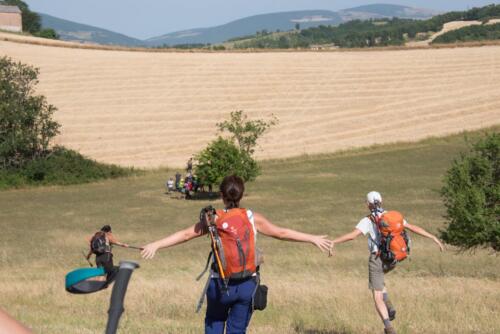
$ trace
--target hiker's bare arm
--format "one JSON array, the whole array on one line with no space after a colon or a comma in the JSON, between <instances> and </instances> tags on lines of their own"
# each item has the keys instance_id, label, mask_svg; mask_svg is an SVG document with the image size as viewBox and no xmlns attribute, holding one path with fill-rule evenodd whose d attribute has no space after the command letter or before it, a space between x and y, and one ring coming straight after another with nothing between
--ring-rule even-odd
<instances>
[{"instance_id":1,"label":"hiker's bare arm","mask_svg":"<svg viewBox=\"0 0 500 334\"><path fill-rule=\"evenodd\" d=\"M30 330L20 323L11 317L6 313L4 311L0 310L0 333L19 334L27 334L32 333L31 330Z\"/></svg>"},{"instance_id":2,"label":"hiker's bare arm","mask_svg":"<svg viewBox=\"0 0 500 334\"><path fill-rule=\"evenodd\" d=\"M321 251L325 252L329 252L332 245L332 241L327 239L327 235L313 235L296 231L294 230L280 227L273 224L262 215L258 213L254 213L254 219L256 228L259 232L263 234L277 239L301 242L306 242L311 243L318 247Z\"/></svg>"},{"instance_id":3,"label":"hiker's bare arm","mask_svg":"<svg viewBox=\"0 0 500 334\"><path fill-rule=\"evenodd\" d=\"M356 239L359 236L363 234L361 231L356 228L351 232L341 236L333 240L331 249L330 250L330 254L328 255L332 256L334 253L334 248L335 244L343 243L349 241Z\"/></svg>"},{"instance_id":4,"label":"hiker's bare arm","mask_svg":"<svg viewBox=\"0 0 500 334\"><path fill-rule=\"evenodd\" d=\"M128 247L128 244L123 243L117 240L115 236L113 234L109 233L108 235L108 239L110 243L111 244L112 244L123 247Z\"/></svg>"},{"instance_id":5,"label":"hiker's bare arm","mask_svg":"<svg viewBox=\"0 0 500 334\"><path fill-rule=\"evenodd\" d=\"M177 232L171 235L142 247L141 255L145 259L152 259L156 253L159 249L171 247L177 245L206 234L206 229L204 229L202 223L197 223L190 227L183 230Z\"/></svg>"},{"instance_id":6,"label":"hiker's bare arm","mask_svg":"<svg viewBox=\"0 0 500 334\"><path fill-rule=\"evenodd\" d=\"M335 239L333 241L334 244L337 244L353 240L359 236L363 234L362 233L360 230L356 229L353 230L353 231Z\"/></svg>"},{"instance_id":7,"label":"hiker's bare arm","mask_svg":"<svg viewBox=\"0 0 500 334\"><path fill-rule=\"evenodd\" d=\"M405 226L407 229L415 233L423 236L428 238L432 240L439 246L441 252L445 250L444 246L438 238L430 233L426 231L422 228L415 225L412 225L407 223Z\"/></svg>"}]
</instances>

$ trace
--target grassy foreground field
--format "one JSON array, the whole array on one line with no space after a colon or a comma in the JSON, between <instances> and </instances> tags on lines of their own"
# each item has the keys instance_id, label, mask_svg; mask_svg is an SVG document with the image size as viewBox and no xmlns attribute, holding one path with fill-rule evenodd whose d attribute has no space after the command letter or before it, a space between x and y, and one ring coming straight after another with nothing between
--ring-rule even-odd
<instances>
[{"instance_id":1,"label":"grassy foreground field","mask_svg":"<svg viewBox=\"0 0 500 334\"><path fill-rule=\"evenodd\" d=\"M116 234L125 242L140 244L156 239L193 223L201 207L209 202L176 200L163 194L163 181L173 171L156 171L145 175L87 185L30 189L0 192L0 219L2 223L2 246L0 250L0 306L41 333L102 333L105 326L110 290L87 296L70 295L64 291L64 274L72 269L86 266L82 253L88 235L103 224L111 224ZM438 192L443 174L454 157L465 147L463 135L414 143L384 146L342 153L263 162L263 174L256 183L249 184L243 205L263 213L275 223L313 233L323 233L335 236L350 231L365 213L364 198L366 192L377 188L385 197L385 207L401 209L410 221L435 233L444 226L444 210ZM330 259L309 245L281 242L261 236L258 242L265 252L266 263L263 267L263 280L270 288L268 310L254 314L249 333L322 333L381 333L381 324L375 313L367 285L367 248L365 239L338 246L336 256ZM412 259L401 264L387 279L393 301L398 309L398 317L395 323L398 333L498 333L500 329L500 258L480 249L474 254L459 254L452 250L442 254L431 241L414 235ZM194 314L195 304L204 284L193 280L203 267L208 250L208 240L201 238L190 243L160 253L151 261L141 263L130 284L120 333L202 333L203 315ZM114 259L140 259L137 252L117 248Z\"/></svg>"}]
</instances>

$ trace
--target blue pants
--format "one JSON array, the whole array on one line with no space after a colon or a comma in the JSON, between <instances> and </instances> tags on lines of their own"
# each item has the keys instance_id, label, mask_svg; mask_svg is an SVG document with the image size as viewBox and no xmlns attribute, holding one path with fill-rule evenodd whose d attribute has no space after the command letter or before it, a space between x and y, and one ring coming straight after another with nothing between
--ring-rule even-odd
<instances>
[{"instance_id":1,"label":"blue pants","mask_svg":"<svg viewBox=\"0 0 500 334\"><path fill-rule=\"evenodd\" d=\"M229 282L228 291L224 292L220 290L221 281L217 279L211 279L207 292L207 308L205 320L205 334L224 334L225 326L227 330L225 334L245 334L252 314L252 300L254 291L256 287L256 281L252 278L241 282Z\"/></svg>"}]
</instances>

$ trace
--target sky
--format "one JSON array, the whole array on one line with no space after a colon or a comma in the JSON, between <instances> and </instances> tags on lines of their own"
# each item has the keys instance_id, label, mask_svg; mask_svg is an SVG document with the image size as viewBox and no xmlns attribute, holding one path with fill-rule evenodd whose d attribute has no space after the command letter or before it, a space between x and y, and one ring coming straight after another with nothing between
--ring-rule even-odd
<instances>
[{"instance_id":1,"label":"sky","mask_svg":"<svg viewBox=\"0 0 500 334\"><path fill-rule=\"evenodd\" d=\"M248 16L275 12L312 9L339 10L374 3L389 3L442 11L459 10L500 2L493 0L424 0L420 1L404 0L382 0L376 1L362 0L219 0L85 0L24 0L32 10L68 20L91 25L121 33L133 37L144 39L161 35L170 32L194 28L215 26Z\"/></svg>"}]
</instances>

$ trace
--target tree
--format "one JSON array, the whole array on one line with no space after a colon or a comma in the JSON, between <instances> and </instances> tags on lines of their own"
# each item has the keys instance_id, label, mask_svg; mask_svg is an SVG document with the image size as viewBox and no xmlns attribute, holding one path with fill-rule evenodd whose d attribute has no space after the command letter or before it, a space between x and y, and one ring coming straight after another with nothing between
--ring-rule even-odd
<instances>
[{"instance_id":1,"label":"tree","mask_svg":"<svg viewBox=\"0 0 500 334\"><path fill-rule=\"evenodd\" d=\"M55 30L51 28L46 28L48 29L43 29L33 34L35 35L35 36L43 38L54 39L59 39L59 36Z\"/></svg>"},{"instance_id":2,"label":"tree","mask_svg":"<svg viewBox=\"0 0 500 334\"><path fill-rule=\"evenodd\" d=\"M54 106L49 104L43 95L35 95L35 87L38 82L38 69L12 60L3 56L0 60L0 168L19 167L30 161L40 157L47 153L51 141L59 132L60 125L51 119L56 110Z\"/></svg>"},{"instance_id":3,"label":"tree","mask_svg":"<svg viewBox=\"0 0 500 334\"><path fill-rule=\"evenodd\" d=\"M250 155L254 153L257 141L269 128L277 124L278 122L277 118L273 115L272 119L268 122L260 119L248 121L248 117L242 110L231 112L230 119L216 125L220 132L227 131L232 134L232 139L236 141L240 149Z\"/></svg>"},{"instance_id":4,"label":"tree","mask_svg":"<svg viewBox=\"0 0 500 334\"><path fill-rule=\"evenodd\" d=\"M246 181L250 181L255 179L259 173L259 168L256 161L246 152L241 150L230 140L219 137L209 144L205 149L195 156L197 162L196 167L196 174L202 184L207 185L219 184L225 176L235 174L241 177Z\"/></svg>"},{"instance_id":5,"label":"tree","mask_svg":"<svg viewBox=\"0 0 500 334\"><path fill-rule=\"evenodd\" d=\"M453 162L445 177L445 184L442 189L442 194L447 211L447 216L450 222L445 230L441 232L441 237L448 243L458 246L464 250L491 246L496 252L500 251L500 133L493 133L486 136L471 147L470 151Z\"/></svg>"},{"instance_id":6,"label":"tree","mask_svg":"<svg viewBox=\"0 0 500 334\"><path fill-rule=\"evenodd\" d=\"M40 17L37 13L30 10L28 5L24 2L20 0L5 0L0 2L6 5L16 6L20 9L22 13L22 17L23 31L28 32L34 34L40 31L41 27L41 21Z\"/></svg>"},{"instance_id":7,"label":"tree","mask_svg":"<svg viewBox=\"0 0 500 334\"><path fill-rule=\"evenodd\" d=\"M301 24L297 23L295 25L295 30L300 30L300 25Z\"/></svg>"}]
</instances>

